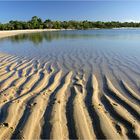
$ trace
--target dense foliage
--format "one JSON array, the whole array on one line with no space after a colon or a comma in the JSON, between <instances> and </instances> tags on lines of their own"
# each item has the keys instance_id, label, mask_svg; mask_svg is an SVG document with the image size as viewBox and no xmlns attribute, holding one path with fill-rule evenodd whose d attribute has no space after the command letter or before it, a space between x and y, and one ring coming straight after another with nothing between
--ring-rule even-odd
<instances>
[{"instance_id":1,"label":"dense foliage","mask_svg":"<svg viewBox=\"0 0 140 140\"><path fill-rule=\"evenodd\" d=\"M108 22L95 21L97 22L87 21L72 21L74 20L68 21L53 21L49 20L49 19L44 21L36 16L35 15L32 19L26 22L24 21L9 21L9 23L4 24L0 24L0 30L12 30L29 29L84 29L101 28L113 28L130 27L140 27L140 23L130 22L118 22L114 21Z\"/></svg>"}]
</instances>

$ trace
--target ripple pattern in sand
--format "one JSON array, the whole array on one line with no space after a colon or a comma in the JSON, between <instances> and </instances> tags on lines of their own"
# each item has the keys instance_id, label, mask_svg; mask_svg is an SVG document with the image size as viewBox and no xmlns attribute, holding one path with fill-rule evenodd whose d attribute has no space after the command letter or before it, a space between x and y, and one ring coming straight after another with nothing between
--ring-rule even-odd
<instances>
[{"instance_id":1,"label":"ripple pattern in sand","mask_svg":"<svg viewBox=\"0 0 140 140\"><path fill-rule=\"evenodd\" d=\"M24 57L14 56L1 53L0 56L0 110L0 139L92 139L140 139L140 97L138 64L133 63L133 59L124 57L124 62L120 61L120 56L116 53L105 53L101 51L98 51L93 54L91 53L84 53L81 51L75 49L75 53L69 52L69 55L63 54L57 56L52 59L51 60L49 55L47 61L42 61L38 59L31 59ZM81 54L84 56L81 58ZM126 60L129 63L125 63ZM127 60L131 59L131 61Z\"/></svg>"}]
</instances>

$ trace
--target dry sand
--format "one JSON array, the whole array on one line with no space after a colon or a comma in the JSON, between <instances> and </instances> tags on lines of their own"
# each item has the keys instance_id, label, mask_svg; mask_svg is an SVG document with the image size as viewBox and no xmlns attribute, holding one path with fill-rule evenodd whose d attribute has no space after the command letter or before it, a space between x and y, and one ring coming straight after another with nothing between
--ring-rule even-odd
<instances>
[{"instance_id":1,"label":"dry sand","mask_svg":"<svg viewBox=\"0 0 140 140\"><path fill-rule=\"evenodd\" d=\"M71 139L86 139L90 140L97 139L140 139L140 97L132 87L125 81L121 81L124 87L128 92L132 96L128 98L122 94L120 89L118 89L114 81L106 74L103 80L103 86L101 83L100 77L98 73L92 73L90 77L87 77L86 74L82 75L75 75L74 71L65 72L60 68L58 71L52 64L48 62L42 67L38 66L39 67L34 67L33 63L37 63L34 60L23 59L3 53L0 53L0 109L1 107L0 116L0 139ZM3 37L23 33L23 31L7 31L5 32L0 32L0 37ZM133 96L134 103L128 99ZM36 32L36 30L30 31L24 31L25 32ZM88 80L91 84L89 86ZM47 69L51 67L51 70Z\"/></svg>"}]
</instances>

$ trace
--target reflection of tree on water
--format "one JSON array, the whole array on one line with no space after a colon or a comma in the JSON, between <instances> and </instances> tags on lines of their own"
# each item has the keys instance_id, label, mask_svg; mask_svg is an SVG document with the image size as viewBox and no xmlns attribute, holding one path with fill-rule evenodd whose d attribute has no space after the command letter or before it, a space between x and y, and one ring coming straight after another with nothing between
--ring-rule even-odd
<instances>
[{"instance_id":1,"label":"reflection of tree on water","mask_svg":"<svg viewBox=\"0 0 140 140\"><path fill-rule=\"evenodd\" d=\"M19 42L27 40L31 41L35 44L38 44L42 42L43 41L43 37L42 36L38 34L33 35L29 34L31 35L27 34L23 34L19 35L13 36L9 38L12 42Z\"/></svg>"},{"instance_id":2,"label":"reflection of tree on water","mask_svg":"<svg viewBox=\"0 0 140 140\"><path fill-rule=\"evenodd\" d=\"M27 40L33 42L35 44L43 43L42 42L43 40L47 40L45 41L50 42L54 40L65 39L76 39L85 37L90 38L88 37L93 37L93 33L92 35L88 34L81 34L69 33L65 32L61 31L63 32L50 32L36 33L22 34L6 38L13 42L19 42Z\"/></svg>"},{"instance_id":3,"label":"reflection of tree on water","mask_svg":"<svg viewBox=\"0 0 140 140\"><path fill-rule=\"evenodd\" d=\"M85 31L80 30L77 30L73 31L60 31L46 32L30 33L26 34L22 34L6 38L4 39L7 39L13 42L19 42L27 40L33 42L34 44L38 44L43 42L44 39L45 41L50 42L54 40L65 39L77 39L84 38L82 39L86 38L86 39L90 38L97 39L95 38L106 39L118 39L118 38L122 39L126 38L124 39L130 39L130 36L132 39L132 35L131 37L130 34L121 35L121 33L119 33L119 32L115 34L111 32L108 32L108 34L105 34L99 30L99 32L94 31L90 30L89 32L89 30Z\"/></svg>"}]
</instances>

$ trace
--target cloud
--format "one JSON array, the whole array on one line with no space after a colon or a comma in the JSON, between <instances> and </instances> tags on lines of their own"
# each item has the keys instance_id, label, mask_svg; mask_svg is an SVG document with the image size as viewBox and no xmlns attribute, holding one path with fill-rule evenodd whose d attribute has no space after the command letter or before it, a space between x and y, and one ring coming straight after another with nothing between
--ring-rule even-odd
<instances>
[{"instance_id":1,"label":"cloud","mask_svg":"<svg viewBox=\"0 0 140 140\"><path fill-rule=\"evenodd\" d=\"M140 21L140 20L139 20L127 19L129 20L124 20L121 22L130 22L139 23Z\"/></svg>"}]
</instances>

